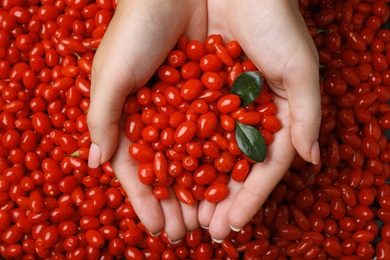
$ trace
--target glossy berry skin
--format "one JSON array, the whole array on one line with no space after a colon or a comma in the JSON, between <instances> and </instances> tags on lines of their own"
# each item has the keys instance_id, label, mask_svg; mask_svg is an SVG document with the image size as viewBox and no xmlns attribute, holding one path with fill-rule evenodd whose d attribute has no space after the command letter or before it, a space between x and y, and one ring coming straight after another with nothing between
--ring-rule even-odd
<instances>
[{"instance_id":1,"label":"glossy berry skin","mask_svg":"<svg viewBox=\"0 0 390 260\"><path fill-rule=\"evenodd\" d=\"M154 153L152 149L149 146L141 144L135 143L129 147L129 154L137 161L141 163L145 163L152 162L154 157Z\"/></svg>"},{"instance_id":2,"label":"glossy berry skin","mask_svg":"<svg viewBox=\"0 0 390 260\"><path fill-rule=\"evenodd\" d=\"M236 181L240 182L245 180L249 172L250 168L250 166L247 160L243 159L236 162L232 170L232 178Z\"/></svg>"},{"instance_id":3,"label":"glossy berry skin","mask_svg":"<svg viewBox=\"0 0 390 260\"><path fill-rule=\"evenodd\" d=\"M193 78L194 79L190 79L184 83L181 89L181 96L186 100L192 100L199 96L202 91L202 83L199 79Z\"/></svg>"},{"instance_id":4,"label":"glossy berry skin","mask_svg":"<svg viewBox=\"0 0 390 260\"><path fill-rule=\"evenodd\" d=\"M215 168L212 165L208 164L204 164L200 166L194 171L194 179L195 183L202 185L210 184L217 176L217 172Z\"/></svg>"},{"instance_id":5,"label":"glossy berry skin","mask_svg":"<svg viewBox=\"0 0 390 260\"><path fill-rule=\"evenodd\" d=\"M222 200L228 195L229 191L227 185L222 183L218 183L216 184L210 185L205 191L204 195L206 200L210 202L214 202L214 203L218 202Z\"/></svg>"},{"instance_id":6,"label":"glossy berry skin","mask_svg":"<svg viewBox=\"0 0 390 260\"><path fill-rule=\"evenodd\" d=\"M180 144L185 144L189 142L195 135L197 130L197 128L196 124L192 121L186 121L182 123L176 129L174 137L176 142Z\"/></svg>"},{"instance_id":7,"label":"glossy berry skin","mask_svg":"<svg viewBox=\"0 0 390 260\"><path fill-rule=\"evenodd\" d=\"M169 191L166 187L162 186L158 186L160 187L155 187L153 191L153 196L154 194L155 198L162 200L163 199L167 199L169 195Z\"/></svg>"},{"instance_id":8,"label":"glossy berry skin","mask_svg":"<svg viewBox=\"0 0 390 260\"><path fill-rule=\"evenodd\" d=\"M234 94L227 94L218 100L217 107L220 113L230 113L235 111L240 105L241 102L240 97Z\"/></svg>"},{"instance_id":9,"label":"glossy berry skin","mask_svg":"<svg viewBox=\"0 0 390 260\"><path fill-rule=\"evenodd\" d=\"M153 163L154 172L158 181L165 182L163 181L167 180L168 174L168 164L167 160L165 156L162 152L157 152L156 154L155 152Z\"/></svg>"},{"instance_id":10,"label":"glossy berry skin","mask_svg":"<svg viewBox=\"0 0 390 260\"><path fill-rule=\"evenodd\" d=\"M177 185L174 185L173 188L174 192L176 196L179 200L180 201L186 204L190 205L194 203L194 199L190 190L183 188Z\"/></svg>"},{"instance_id":11,"label":"glossy berry skin","mask_svg":"<svg viewBox=\"0 0 390 260\"><path fill-rule=\"evenodd\" d=\"M199 118L197 124L197 134L196 132L197 137L205 139L206 138L213 134L217 125L218 121L217 117L214 113L210 112L207 112L199 116Z\"/></svg>"},{"instance_id":12,"label":"glossy berry skin","mask_svg":"<svg viewBox=\"0 0 390 260\"><path fill-rule=\"evenodd\" d=\"M138 141L141 137L141 132L145 125L142 120L142 116L140 114L136 113L129 116L126 121L126 134L130 141L134 142Z\"/></svg>"}]
</instances>

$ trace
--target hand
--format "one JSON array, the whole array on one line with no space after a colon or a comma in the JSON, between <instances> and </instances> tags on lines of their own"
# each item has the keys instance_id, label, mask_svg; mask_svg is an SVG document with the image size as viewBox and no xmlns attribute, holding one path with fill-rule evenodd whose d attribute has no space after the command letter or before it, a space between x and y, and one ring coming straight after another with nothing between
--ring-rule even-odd
<instances>
[{"instance_id":1,"label":"hand","mask_svg":"<svg viewBox=\"0 0 390 260\"><path fill-rule=\"evenodd\" d=\"M147 229L152 233L156 234L164 229L171 241L182 238L186 229L191 231L198 226L196 206L189 207L181 205L171 193L169 200L159 202L154 198L149 186L141 185L137 176L137 167L128 154L129 142L123 133L118 133L118 125L126 95L145 84L161 64L172 49L180 35L185 34L191 39L204 39L206 35L206 3L195 0L185 1L156 0L144 1L127 1L119 1L115 14L97 51L93 62L91 102L88 117L88 122L92 143L88 163L89 167L94 168L109 160L116 150L115 155L112 159L112 164L119 180L125 189L137 214Z\"/></svg>"},{"instance_id":2,"label":"hand","mask_svg":"<svg viewBox=\"0 0 390 260\"><path fill-rule=\"evenodd\" d=\"M157 236L163 229L172 243L178 242L184 235L186 231L193 231L198 227L198 223L197 219L198 215L197 210L198 204L189 205L179 202L171 189L168 199L158 200L153 196L153 186L142 184L137 175L139 163L133 160L129 155L128 150L131 143L125 133L125 125L124 127L125 118L121 118L118 145L111 161L112 166L118 179L125 190L137 215L148 230L152 236Z\"/></svg>"},{"instance_id":3,"label":"hand","mask_svg":"<svg viewBox=\"0 0 390 260\"><path fill-rule=\"evenodd\" d=\"M254 0L240 1L236 0L224 1L208 0L208 34L217 33L221 34L225 40L234 39L238 41L246 54L265 75L267 82L275 94L275 102L278 107L278 116L282 124L282 129L274 135L274 142L269 146L266 161L254 165L245 183L238 183L231 179L228 185L230 192L227 198L217 204L201 201L198 211L200 225L208 227L212 238L217 241L223 240L231 230L239 230L251 219L260 208L272 190L284 175L297 151L302 158L311 163L318 164L320 157L319 146L317 141L321 117L320 112L319 67L316 49L300 14L297 1L281 0Z\"/></svg>"}]
</instances>

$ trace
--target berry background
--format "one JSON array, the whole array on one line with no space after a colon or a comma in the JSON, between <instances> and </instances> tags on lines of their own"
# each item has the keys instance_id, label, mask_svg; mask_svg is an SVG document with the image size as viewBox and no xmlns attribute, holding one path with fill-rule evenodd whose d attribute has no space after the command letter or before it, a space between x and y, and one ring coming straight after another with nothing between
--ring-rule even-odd
<instances>
[{"instance_id":1,"label":"berry background","mask_svg":"<svg viewBox=\"0 0 390 260\"><path fill-rule=\"evenodd\" d=\"M213 242L206 230L200 228L186 235L181 242L175 245L170 244L164 232L156 237L151 237L137 217L109 162L96 169L88 169L87 162L90 140L86 120L89 105L91 68L94 54L115 11L116 0L1 0L0 13L0 254L3 259L345 259L390 259L390 167L390 101L390 41L388 0L299 0L300 9L318 50L320 61L322 121L320 131L321 165L311 165L296 156L285 176L275 188L263 206L241 231L232 233L220 244ZM230 73L227 64L220 70Z\"/></svg>"}]
</instances>

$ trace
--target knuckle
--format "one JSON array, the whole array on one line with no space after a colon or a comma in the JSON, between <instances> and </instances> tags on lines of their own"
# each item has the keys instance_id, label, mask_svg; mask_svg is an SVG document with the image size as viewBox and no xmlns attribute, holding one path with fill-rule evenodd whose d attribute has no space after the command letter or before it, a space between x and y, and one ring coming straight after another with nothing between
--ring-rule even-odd
<instances>
[{"instance_id":1,"label":"knuckle","mask_svg":"<svg viewBox=\"0 0 390 260\"><path fill-rule=\"evenodd\" d=\"M98 122L99 122L97 118L93 115L95 114L88 114L87 119L87 124L90 130L90 131L98 128Z\"/></svg>"}]
</instances>

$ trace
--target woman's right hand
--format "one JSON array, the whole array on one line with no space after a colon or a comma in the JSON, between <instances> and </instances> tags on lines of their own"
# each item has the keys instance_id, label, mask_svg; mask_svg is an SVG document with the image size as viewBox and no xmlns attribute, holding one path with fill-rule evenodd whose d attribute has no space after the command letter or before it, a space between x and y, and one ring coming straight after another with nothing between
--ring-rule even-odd
<instances>
[{"instance_id":1,"label":"woman's right hand","mask_svg":"<svg viewBox=\"0 0 390 260\"><path fill-rule=\"evenodd\" d=\"M273 189L285 174L296 152L305 160L314 164L318 164L320 159L320 152L317 140L321 121L321 109L319 79L319 68L317 51L300 12L297 1L287 0L226 0L222 1L214 0L208 0L208 6L209 14L208 19L209 33L221 33L224 40L237 40L245 53L264 74L268 84L275 95L274 101L278 108L277 116L280 120L282 128L275 134L273 143L268 147L267 156L264 162L255 164L245 182L241 183L230 180L229 185L229 195L217 204L204 201L200 202L198 211L200 224L209 228L210 235L216 241L221 241L228 235L231 230L240 230L255 214L260 208Z\"/></svg>"}]
</instances>

